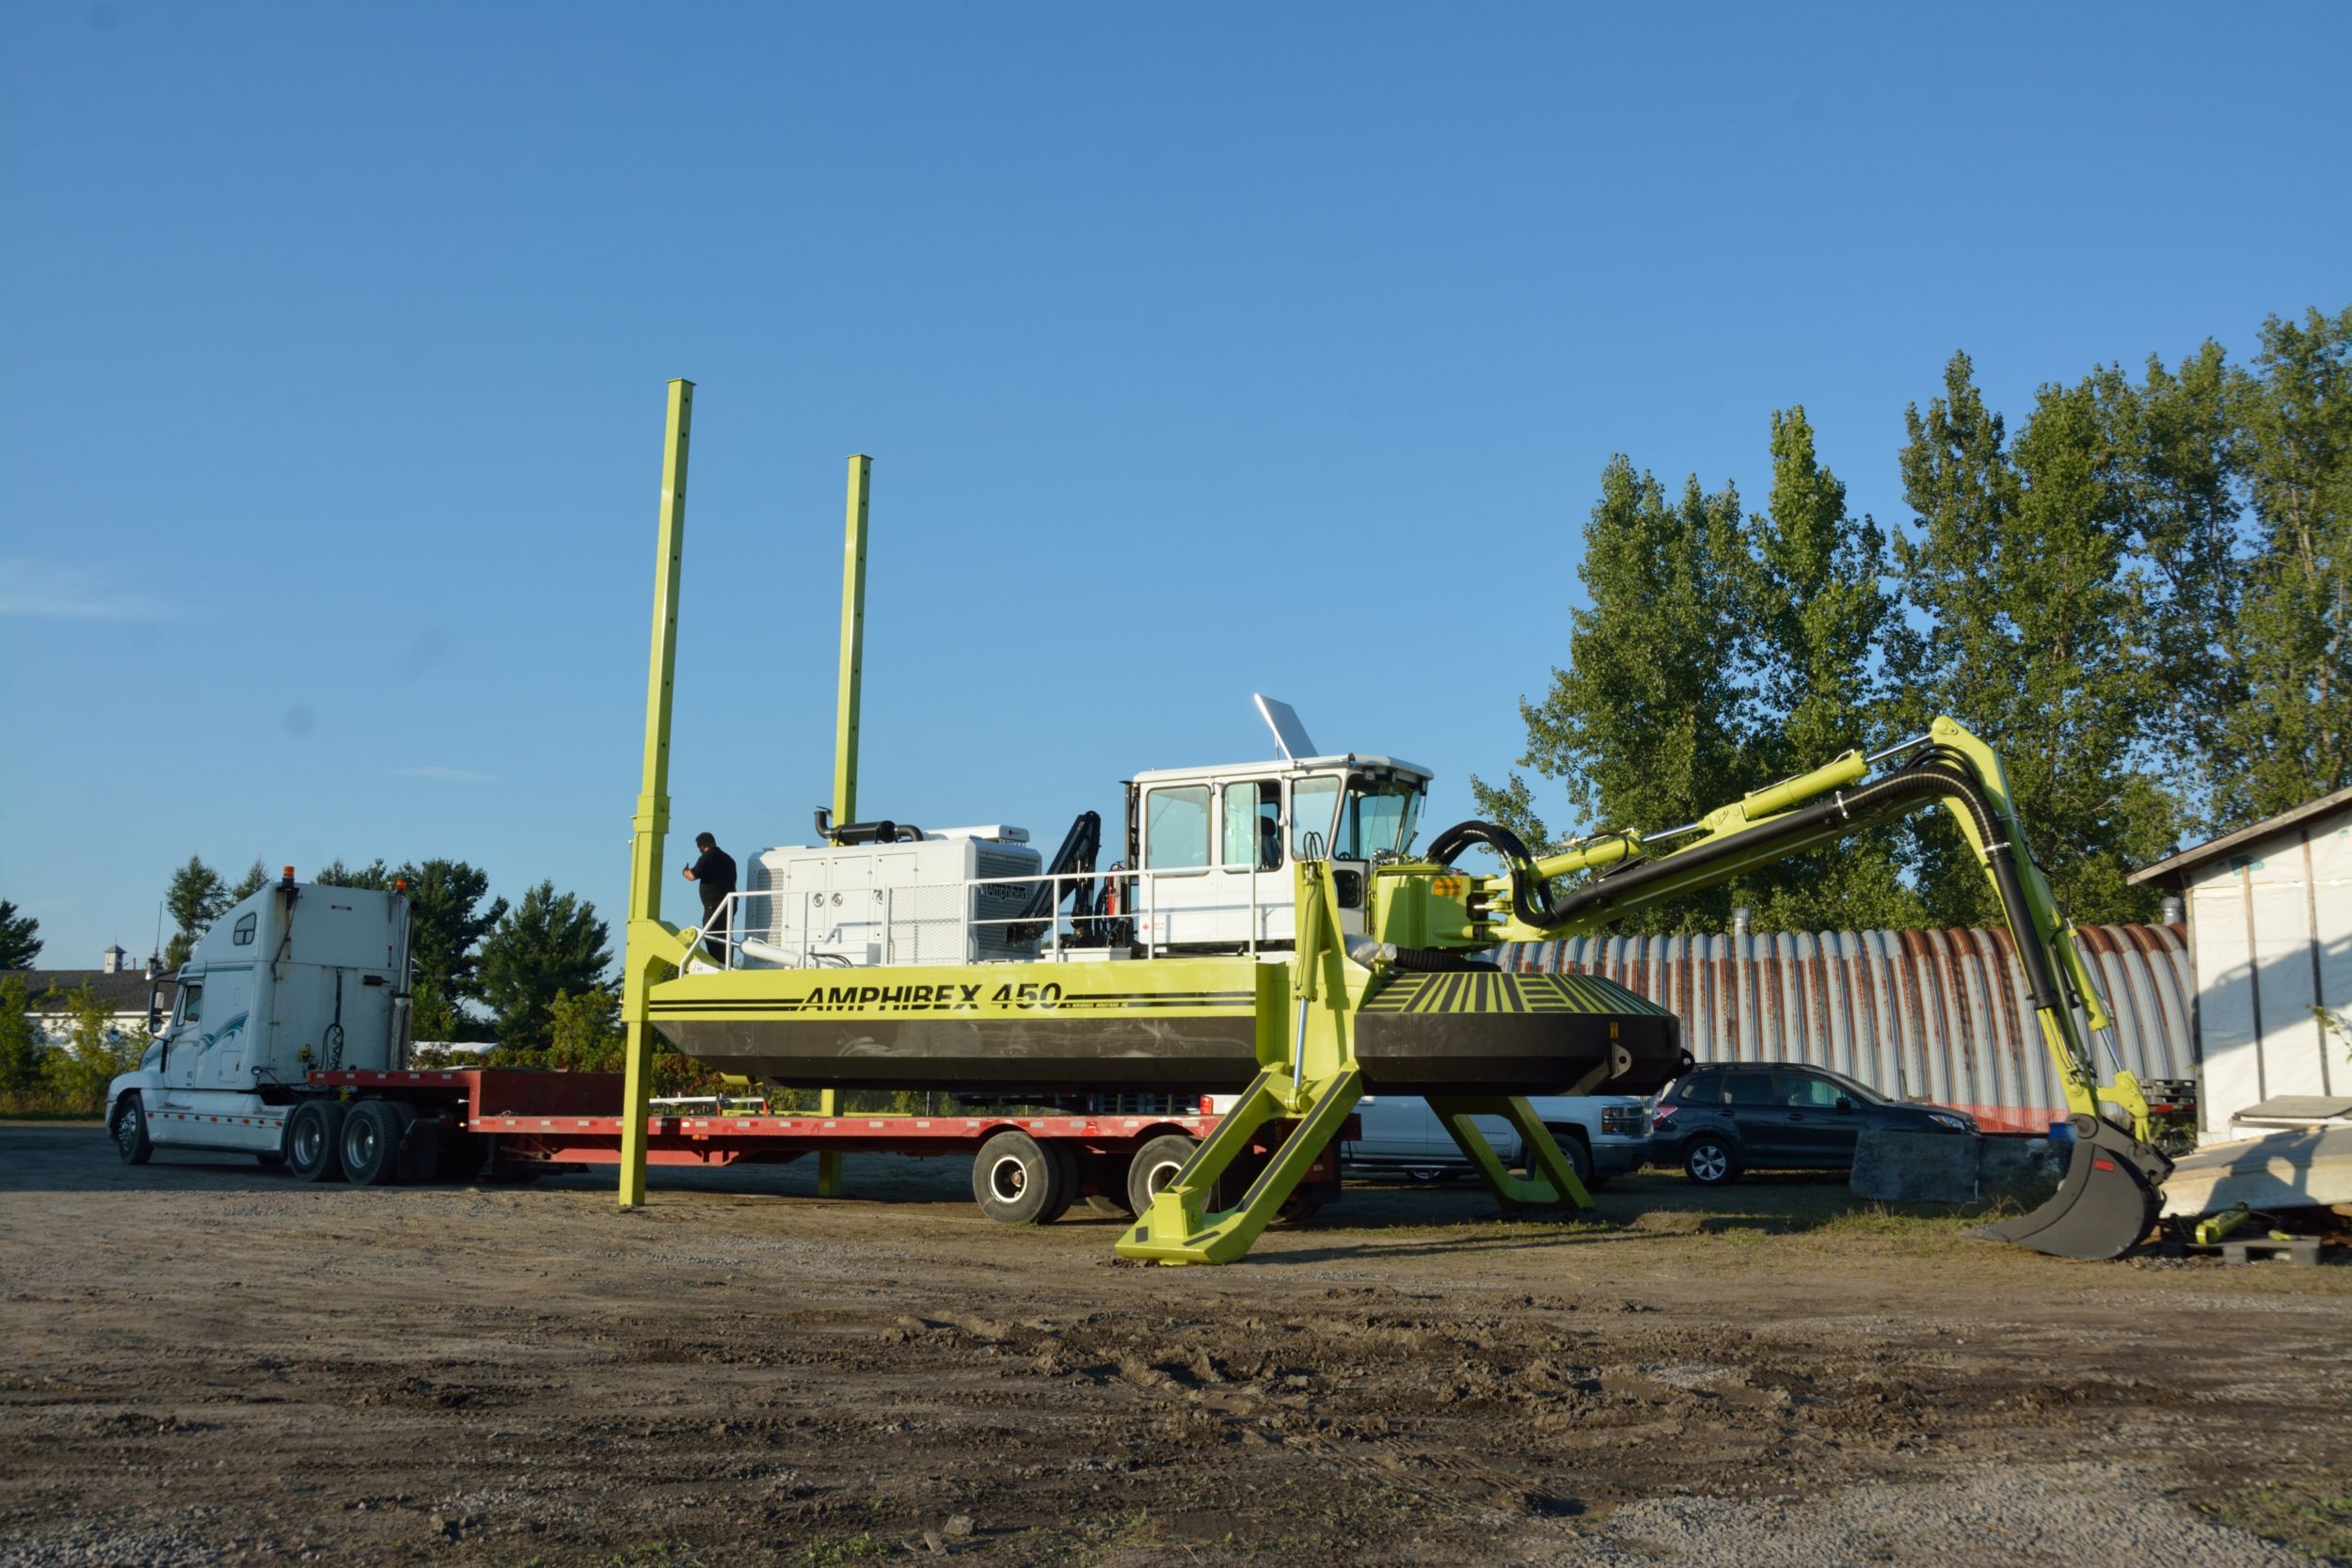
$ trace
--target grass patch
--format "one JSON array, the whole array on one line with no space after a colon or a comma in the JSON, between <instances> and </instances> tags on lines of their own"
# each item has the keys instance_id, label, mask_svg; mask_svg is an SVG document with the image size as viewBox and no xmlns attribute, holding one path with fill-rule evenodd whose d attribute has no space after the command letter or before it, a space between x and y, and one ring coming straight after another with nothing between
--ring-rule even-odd
<instances>
[{"instance_id":1,"label":"grass patch","mask_svg":"<svg viewBox=\"0 0 2352 1568\"><path fill-rule=\"evenodd\" d=\"M2340 1564L2352 1563L2352 1493L2323 1482L2301 1483L2271 1480L2194 1505L2202 1515Z\"/></svg>"}]
</instances>

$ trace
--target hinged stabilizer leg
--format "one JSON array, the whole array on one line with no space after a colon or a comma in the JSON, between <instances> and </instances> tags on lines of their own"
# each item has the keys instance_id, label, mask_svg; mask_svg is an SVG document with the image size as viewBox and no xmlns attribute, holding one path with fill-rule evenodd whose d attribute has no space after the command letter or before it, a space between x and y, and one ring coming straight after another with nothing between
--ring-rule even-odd
<instances>
[{"instance_id":1,"label":"hinged stabilizer leg","mask_svg":"<svg viewBox=\"0 0 2352 1568\"><path fill-rule=\"evenodd\" d=\"M1593 1198L1575 1173L1572 1164L1524 1097L1432 1096L1427 1101L1495 1199L1507 1208L1594 1208ZM1472 1118L1481 1116L1500 1117L1511 1124L1528 1159L1528 1174L1524 1177L1509 1172Z\"/></svg>"},{"instance_id":2,"label":"hinged stabilizer leg","mask_svg":"<svg viewBox=\"0 0 2352 1568\"><path fill-rule=\"evenodd\" d=\"M1125 1258L1173 1264L1231 1262L1245 1255L1345 1121L1360 1096L1360 1074L1352 1067L1315 1085L1296 1103L1290 1082L1263 1071L1176 1176L1157 1196L1116 1248ZM1204 1213L1204 1207L1219 1178L1249 1148L1256 1132L1268 1121L1295 1117L1295 1125L1233 1209Z\"/></svg>"}]
</instances>

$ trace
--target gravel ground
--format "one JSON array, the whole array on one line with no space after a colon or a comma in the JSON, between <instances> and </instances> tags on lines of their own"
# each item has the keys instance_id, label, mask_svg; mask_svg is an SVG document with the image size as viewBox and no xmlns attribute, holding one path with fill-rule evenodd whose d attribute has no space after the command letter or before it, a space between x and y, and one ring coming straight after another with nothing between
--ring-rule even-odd
<instances>
[{"instance_id":1,"label":"gravel ground","mask_svg":"<svg viewBox=\"0 0 2352 1568\"><path fill-rule=\"evenodd\" d=\"M0 1565L250 1562L824 1564L912 1553L996 1563L1398 1563L2219 1565L2303 1563L2352 1542L2352 1270L2135 1260L2076 1265L1962 1238L1953 1222L1885 1217L1827 1182L1748 1183L1710 1196L1659 1175L1613 1183L1595 1223L1498 1222L1474 1190L1358 1189L1311 1228L1271 1232L1248 1262L1223 1270L1152 1270L1114 1262L1108 1221L1011 1231L977 1216L960 1164L852 1158L849 1199L817 1200L806 1166L658 1176L653 1206L617 1212L607 1177L558 1177L531 1189L309 1187L248 1164L174 1156L123 1168L94 1128L10 1126L0 1146Z\"/></svg>"}]
</instances>

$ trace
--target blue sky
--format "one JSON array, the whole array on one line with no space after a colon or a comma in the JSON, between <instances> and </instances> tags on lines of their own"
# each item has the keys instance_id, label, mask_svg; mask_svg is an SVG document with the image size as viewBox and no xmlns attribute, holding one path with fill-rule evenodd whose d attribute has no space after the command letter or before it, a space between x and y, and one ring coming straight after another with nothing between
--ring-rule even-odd
<instances>
[{"instance_id":1,"label":"blue sky","mask_svg":"<svg viewBox=\"0 0 2352 1568\"><path fill-rule=\"evenodd\" d=\"M0 894L41 918L48 965L91 964L108 940L146 952L167 872L193 852L224 868L447 854L482 863L509 895L545 876L620 914L637 768L664 378L698 381L674 783L680 836L707 825L738 852L800 838L829 788L844 455L875 455L863 803L901 820L1025 823L1046 845L1134 769L1265 755L1250 692L1287 697L1325 748L1390 752L1436 768L1435 823L1469 815L1468 774L1505 771L1522 740L1515 703L1564 657L1581 527L1610 453L1763 497L1771 411L1803 403L1858 507L1899 521L1901 414L1965 347L1996 405L2022 414L2037 384L2218 339L2243 356L2265 314L2344 306L2352 278L2352 11L2343 7L1250 7L24 4L0 12Z\"/></svg>"}]
</instances>

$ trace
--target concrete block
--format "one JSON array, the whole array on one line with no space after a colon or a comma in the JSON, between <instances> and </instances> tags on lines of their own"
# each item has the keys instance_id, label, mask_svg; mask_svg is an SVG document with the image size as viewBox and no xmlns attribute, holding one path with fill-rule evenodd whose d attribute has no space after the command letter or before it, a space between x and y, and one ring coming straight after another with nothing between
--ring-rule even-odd
<instances>
[{"instance_id":1,"label":"concrete block","mask_svg":"<svg viewBox=\"0 0 2352 1568\"><path fill-rule=\"evenodd\" d=\"M2047 1136L2018 1134L1986 1134L1979 1139L1979 1195L1987 1201L2006 1200L2024 1208L2035 1207L2052 1196L2062 1178L2070 1151Z\"/></svg>"},{"instance_id":2,"label":"concrete block","mask_svg":"<svg viewBox=\"0 0 2352 1568\"><path fill-rule=\"evenodd\" d=\"M1849 1187L1856 1196L1880 1201L1963 1203L1978 1197L1979 1138L1961 1133L1865 1129L1860 1134Z\"/></svg>"}]
</instances>

